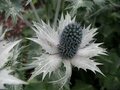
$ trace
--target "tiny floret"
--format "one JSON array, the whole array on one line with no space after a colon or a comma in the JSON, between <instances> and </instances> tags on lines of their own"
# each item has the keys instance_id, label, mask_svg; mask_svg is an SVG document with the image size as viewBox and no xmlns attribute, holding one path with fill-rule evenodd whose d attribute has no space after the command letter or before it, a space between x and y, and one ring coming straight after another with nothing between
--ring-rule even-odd
<instances>
[{"instance_id":1,"label":"tiny floret","mask_svg":"<svg viewBox=\"0 0 120 90\"><path fill-rule=\"evenodd\" d=\"M64 59L69 59L73 58L75 54L76 54L78 49L81 42L82 36L82 29L79 24L75 23L71 23L73 24L68 24L64 29L60 37L59 45L58 46L58 52L61 58L62 57Z\"/></svg>"}]
</instances>

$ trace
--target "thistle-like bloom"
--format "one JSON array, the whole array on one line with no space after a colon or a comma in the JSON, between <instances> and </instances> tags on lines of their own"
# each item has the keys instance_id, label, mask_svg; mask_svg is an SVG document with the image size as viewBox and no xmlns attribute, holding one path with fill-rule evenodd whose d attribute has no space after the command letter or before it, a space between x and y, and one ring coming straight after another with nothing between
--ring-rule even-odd
<instances>
[{"instance_id":1,"label":"thistle-like bloom","mask_svg":"<svg viewBox=\"0 0 120 90\"><path fill-rule=\"evenodd\" d=\"M45 52L44 51L40 57L36 57L37 60L30 64L32 66L30 67L35 67L35 71L33 72L31 77L30 80L34 78L36 76L43 73L43 80L48 73L50 75L53 71L54 73L58 72L61 65L63 62L65 69L66 67L65 75L58 80L52 82L58 83L63 86L69 79L71 77L72 71L72 66L74 66L78 68L78 69L80 68L85 70L88 69L94 72L95 73L96 71L102 74L102 73L98 67L96 66L101 64L102 63L98 63L91 59L91 57L97 56L100 54L105 54L106 50L98 46L102 44L93 42L94 38L93 38L96 34L96 30L98 29L94 28L90 29L90 25L86 28L82 28L81 25L75 22L75 18L72 19L70 15L68 13L64 18L62 14L57 30L51 27L50 24L47 24L42 21L42 23L35 23L34 21L34 27L33 29L36 33L37 38L28 38L31 40L35 42L41 46Z\"/></svg>"},{"instance_id":2,"label":"thistle-like bloom","mask_svg":"<svg viewBox=\"0 0 120 90\"><path fill-rule=\"evenodd\" d=\"M72 10L71 9L71 14L74 15L77 13L77 9L81 7L85 7L88 11L91 11L93 7L93 2L88 0L65 0L72 3L66 8L71 8Z\"/></svg>"},{"instance_id":3,"label":"thistle-like bloom","mask_svg":"<svg viewBox=\"0 0 120 90\"><path fill-rule=\"evenodd\" d=\"M86 10L91 11L93 9L93 5L96 4L100 6L103 6L103 3L106 1L104 0L65 0L72 3L66 8L72 8L71 13L72 15L76 14L78 8L83 7L87 8L86 9Z\"/></svg>"},{"instance_id":4,"label":"thistle-like bloom","mask_svg":"<svg viewBox=\"0 0 120 90\"><path fill-rule=\"evenodd\" d=\"M23 84L27 84L23 81L18 79L12 75L9 74L13 71L9 68L8 70L8 68L4 68L5 64L8 62L9 58L11 55L11 51L15 45L17 45L20 41L20 40L12 42L9 42L5 40L4 39L5 32L3 33L2 34L3 30L2 25L0 27L0 89L4 89L4 87L5 89L4 84L16 84L14 85Z\"/></svg>"}]
</instances>

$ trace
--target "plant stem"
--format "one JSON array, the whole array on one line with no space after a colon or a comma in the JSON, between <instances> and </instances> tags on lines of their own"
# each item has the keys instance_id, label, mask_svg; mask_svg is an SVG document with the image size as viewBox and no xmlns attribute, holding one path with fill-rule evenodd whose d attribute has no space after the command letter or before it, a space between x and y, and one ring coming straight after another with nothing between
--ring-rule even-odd
<instances>
[{"instance_id":1,"label":"plant stem","mask_svg":"<svg viewBox=\"0 0 120 90\"><path fill-rule=\"evenodd\" d=\"M101 8L89 16L88 18L90 18L99 13L107 7L108 6L105 6Z\"/></svg>"},{"instance_id":2,"label":"plant stem","mask_svg":"<svg viewBox=\"0 0 120 90\"><path fill-rule=\"evenodd\" d=\"M57 0L57 6L55 16L54 20L53 27L56 28L58 16L60 8L61 2L61 0Z\"/></svg>"},{"instance_id":3,"label":"plant stem","mask_svg":"<svg viewBox=\"0 0 120 90\"><path fill-rule=\"evenodd\" d=\"M32 29L32 24L21 14L17 16L19 17L19 18L23 20L26 24L26 25Z\"/></svg>"},{"instance_id":4,"label":"plant stem","mask_svg":"<svg viewBox=\"0 0 120 90\"><path fill-rule=\"evenodd\" d=\"M120 5L119 5L115 3L110 0L108 0L111 4L111 5L115 7L120 8Z\"/></svg>"},{"instance_id":5,"label":"plant stem","mask_svg":"<svg viewBox=\"0 0 120 90\"><path fill-rule=\"evenodd\" d=\"M33 11L37 20L39 21L37 22L41 22L38 14L36 10L34 5L33 4L31 0L30 4Z\"/></svg>"}]
</instances>

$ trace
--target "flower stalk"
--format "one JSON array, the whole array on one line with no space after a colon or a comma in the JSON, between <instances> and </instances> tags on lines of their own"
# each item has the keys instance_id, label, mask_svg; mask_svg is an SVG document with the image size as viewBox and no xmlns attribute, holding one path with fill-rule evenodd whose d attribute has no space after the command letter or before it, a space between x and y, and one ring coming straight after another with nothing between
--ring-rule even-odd
<instances>
[{"instance_id":1,"label":"flower stalk","mask_svg":"<svg viewBox=\"0 0 120 90\"><path fill-rule=\"evenodd\" d=\"M38 14L36 10L34 5L33 4L31 0L30 5L31 7L35 15L35 16L39 23L41 22Z\"/></svg>"},{"instance_id":2,"label":"flower stalk","mask_svg":"<svg viewBox=\"0 0 120 90\"><path fill-rule=\"evenodd\" d=\"M55 16L53 25L55 29L56 28L58 16L60 10L61 0L57 0L57 6Z\"/></svg>"}]
</instances>

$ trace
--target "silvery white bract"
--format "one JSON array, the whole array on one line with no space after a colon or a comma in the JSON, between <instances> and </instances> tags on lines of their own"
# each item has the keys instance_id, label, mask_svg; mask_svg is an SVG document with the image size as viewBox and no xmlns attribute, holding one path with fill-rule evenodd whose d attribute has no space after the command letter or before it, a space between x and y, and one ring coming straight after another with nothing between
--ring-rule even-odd
<instances>
[{"instance_id":1,"label":"silvery white bract","mask_svg":"<svg viewBox=\"0 0 120 90\"><path fill-rule=\"evenodd\" d=\"M14 85L21 84L26 84L24 81L20 80L15 77L9 74L13 71L10 69L4 68L5 64L7 63L9 59L8 59L11 55L12 52L11 51L15 45L17 45L21 40L16 41L12 42L7 42L9 41L4 40L4 36L6 31L3 33L2 34L3 30L3 26L1 24L0 29L0 89L4 89L4 87L5 89L4 84L16 84Z\"/></svg>"},{"instance_id":2,"label":"silvery white bract","mask_svg":"<svg viewBox=\"0 0 120 90\"><path fill-rule=\"evenodd\" d=\"M27 83L17 78L12 75L9 74L12 72L10 69L5 69L7 68L0 70L0 89L5 89L4 84L14 85L25 84Z\"/></svg>"},{"instance_id":3,"label":"silvery white bract","mask_svg":"<svg viewBox=\"0 0 120 90\"><path fill-rule=\"evenodd\" d=\"M59 83L62 88L64 85L68 80L71 76L72 72L72 66L86 70L88 69L94 72L95 73L96 71L102 74L102 73L98 67L97 66L97 65L101 65L101 63L98 63L93 60L91 60L91 57L98 56L99 54L103 54L104 55L106 51L102 48L98 46L102 44L101 43L97 43L91 42L95 39L93 38L96 34L96 30L98 29L94 28L90 29L90 25L86 28L80 28L81 26L75 22L75 18L72 19L70 15L67 12L67 15L65 15L65 19L62 14L60 21L59 19L59 24L57 30L51 27L50 24L47 24L42 21L41 25L40 23L33 22L34 26L33 30L37 33L36 34L37 38L29 38L29 40L31 40L35 42L41 46L45 52L39 57L34 58L37 59L31 63L30 66L35 68L34 72L33 72L31 77L30 80L37 76L38 75L43 73L43 80L47 74L51 75L52 72L56 73L59 69L59 66L60 68L62 63L63 63L66 70L65 75L58 80L54 81L51 82L55 83ZM69 35L68 37L66 36ZM77 44L77 48L76 46ZM75 41L77 42L74 42Z\"/></svg>"},{"instance_id":4,"label":"silvery white bract","mask_svg":"<svg viewBox=\"0 0 120 90\"><path fill-rule=\"evenodd\" d=\"M27 0L26 5L27 6L32 0Z\"/></svg>"},{"instance_id":5,"label":"silvery white bract","mask_svg":"<svg viewBox=\"0 0 120 90\"><path fill-rule=\"evenodd\" d=\"M3 31L3 27L1 24L0 29L0 68L2 68L8 60L8 56L9 58L11 54L10 50L11 51L14 46L18 44L21 40L15 41L11 42L13 41L10 41L4 40L4 36L7 30L5 30L4 34Z\"/></svg>"}]
</instances>

